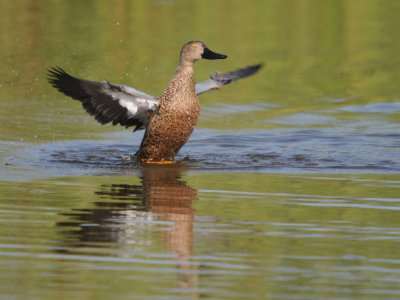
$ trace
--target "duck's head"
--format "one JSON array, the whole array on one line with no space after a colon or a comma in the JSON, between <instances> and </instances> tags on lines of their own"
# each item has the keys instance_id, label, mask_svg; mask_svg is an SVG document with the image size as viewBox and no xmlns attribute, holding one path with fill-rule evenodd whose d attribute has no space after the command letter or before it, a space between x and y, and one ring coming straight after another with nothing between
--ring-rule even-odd
<instances>
[{"instance_id":1,"label":"duck's head","mask_svg":"<svg viewBox=\"0 0 400 300\"><path fill-rule=\"evenodd\" d=\"M198 60L203 59L212 59L210 60L219 59L223 59L227 58L227 55L216 53L207 48L205 44L203 42L199 41L192 41L185 44L182 49L180 57L181 63L187 63L185 62L193 63Z\"/></svg>"}]
</instances>

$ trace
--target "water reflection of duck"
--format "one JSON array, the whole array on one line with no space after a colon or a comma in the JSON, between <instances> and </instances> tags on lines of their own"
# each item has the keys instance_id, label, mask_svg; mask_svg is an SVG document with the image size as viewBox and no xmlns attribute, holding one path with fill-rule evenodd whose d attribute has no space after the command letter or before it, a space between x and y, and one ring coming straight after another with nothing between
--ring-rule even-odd
<instances>
[{"instance_id":1,"label":"water reflection of duck","mask_svg":"<svg viewBox=\"0 0 400 300\"><path fill-rule=\"evenodd\" d=\"M203 42L193 41L185 44L182 49L180 56L180 61L176 73L167 86L160 98L153 97L130 87L116 84L112 84L105 80L101 83L84 80L73 77L60 68L53 68L49 70L49 82L61 92L81 102L84 109L102 124L111 123L115 125L119 124L126 127L135 126L135 130L146 128L145 134L137 154L137 158L144 162L154 162L171 161L189 138L197 122L200 110L200 106L197 96L205 92L217 89L224 85L253 74L258 71L261 65L255 65L223 74L216 73L208 80L195 85L193 63L201 59L226 59L226 55L215 53L208 49Z\"/></svg>"},{"instance_id":2,"label":"water reflection of duck","mask_svg":"<svg viewBox=\"0 0 400 300\"><path fill-rule=\"evenodd\" d=\"M163 240L166 248L177 255L171 257L176 263L177 273L180 279L179 286L185 288L196 287L198 283L198 277L197 266L191 262L191 258L194 242L194 236L193 227L195 210L192 206L193 201L197 200L197 190L189 186L181 177L186 167L179 164L171 165L144 165L141 171L141 185L135 184L123 184L116 182L99 186L95 192L98 200L93 203L95 207L73 210L65 215L70 221L57 223L58 227L62 228L62 234L65 241L65 247L57 248L57 252L63 254L76 251L80 248L95 245L99 247L118 247L122 257L131 251L131 245L144 246L157 252L158 234L148 228L159 226L163 228ZM171 258L170 254L166 252L166 258Z\"/></svg>"}]
</instances>

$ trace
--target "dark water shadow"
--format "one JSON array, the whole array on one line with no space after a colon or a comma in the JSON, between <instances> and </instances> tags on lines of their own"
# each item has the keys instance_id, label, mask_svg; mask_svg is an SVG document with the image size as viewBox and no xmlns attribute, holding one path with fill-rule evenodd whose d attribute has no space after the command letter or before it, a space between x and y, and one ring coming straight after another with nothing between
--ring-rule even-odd
<instances>
[{"instance_id":1,"label":"dark water shadow","mask_svg":"<svg viewBox=\"0 0 400 300\"><path fill-rule=\"evenodd\" d=\"M63 215L68 218L69 222L60 222L56 224L61 231L64 246L55 251L60 254L87 255L85 248L91 248L126 247L130 244L135 245L141 245L152 243L155 235L146 234L146 228L140 227L145 223L151 223L153 227L162 226L162 242L168 250L176 254L172 259L176 261L177 271L180 278L179 288L196 288L198 281L198 276L195 265L190 262L194 243L193 224L195 211L192 207L192 202L197 200L197 190L189 186L181 177L182 172L188 168L183 165L176 164L161 166L155 165L141 166L141 184L120 184L116 182L99 186L95 193L100 200L94 203L94 208L78 209ZM89 255L96 255L95 251Z\"/></svg>"}]
</instances>

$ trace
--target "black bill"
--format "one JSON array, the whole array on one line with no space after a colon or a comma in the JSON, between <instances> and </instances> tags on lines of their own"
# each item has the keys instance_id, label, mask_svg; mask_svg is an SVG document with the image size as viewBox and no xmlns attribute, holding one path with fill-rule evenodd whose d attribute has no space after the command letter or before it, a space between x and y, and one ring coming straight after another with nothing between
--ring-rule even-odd
<instances>
[{"instance_id":1,"label":"black bill","mask_svg":"<svg viewBox=\"0 0 400 300\"><path fill-rule=\"evenodd\" d=\"M215 60L216 59L223 59L227 58L227 55L216 53L210 50L206 47L205 46L202 56L203 59Z\"/></svg>"}]
</instances>

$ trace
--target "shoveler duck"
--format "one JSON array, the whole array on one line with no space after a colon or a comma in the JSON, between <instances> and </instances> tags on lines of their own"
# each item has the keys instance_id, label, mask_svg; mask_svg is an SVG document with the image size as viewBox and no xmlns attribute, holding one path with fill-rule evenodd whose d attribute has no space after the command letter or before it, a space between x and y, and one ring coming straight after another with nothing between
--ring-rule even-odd
<instances>
[{"instance_id":1,"label":"shoveler duck","mask_svg":"<svg viewBox=\"0 0 400 300\"><path fill-rule=\"evenodd\" d=\"M195 128L200 112L200 104L197 96L205 92L220 88L224 85L253 74L260 69L261 64L251 66L223 74L218 73L214 74L206 81L196 84L194 78L193 64L200 59L226 59L226 55L216 53L208 49L204 43L199 41L191 41L184 45L180 54L180 61L176 73L168 84L160 98L149 95L130 87L118 84L112 84L106 80L99 82L95 82L77 78L70 75L58 66L49 69L49 82L58 90L68 96L81 102L84 109L102 124L110 123L127 127L135 126L135 130L145 129L145 133L139 149L136 154L137 159L143 162L171 162L180 149L187 141Z\"/></svg>"}]
</instances>

